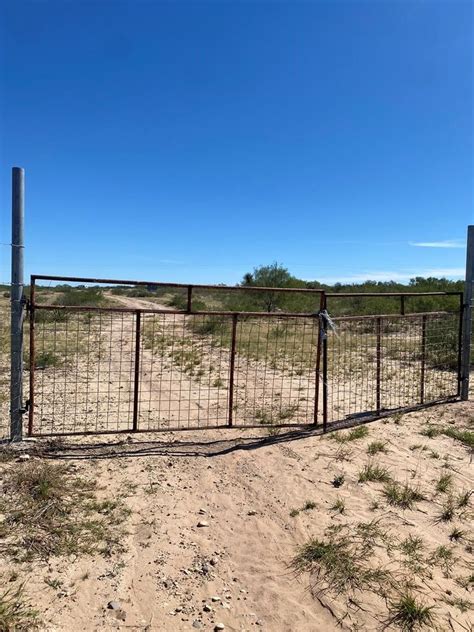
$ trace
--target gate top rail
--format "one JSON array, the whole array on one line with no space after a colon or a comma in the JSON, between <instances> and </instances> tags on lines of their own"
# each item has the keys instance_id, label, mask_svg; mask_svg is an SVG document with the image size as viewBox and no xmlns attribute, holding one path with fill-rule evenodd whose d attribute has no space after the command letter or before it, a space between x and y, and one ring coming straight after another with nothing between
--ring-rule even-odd
<instances>
[{"instance_id":1,"label":"gate top rail","mask_svg":"<svg viewBox=\"0 0 474 632\"><path fill-rule=\"evenodd\" d=\"M105 279L78 277L48 276L50 275L31 275L31 280L33 284L38 280L60 281L84 283L97 283L113 285L128 285L153 286L188 289L188 288L199 289L207 289L225 291L251 291L284 292L311 293L324 294L326 290L318 288L288 288L272 287L250 286L236 286L204 284L188 284L168 282L152 281L119 280L115 279Z\"/></svg>"},{"instance_id":2,"label":"gate top rail","mask_svg":"<svg viewBox=\"0 0 474 632\"><path fill-rule=\"evenodd\" d=\"M416 296L414 297L423 296L445 296L454 295L459 296L464 293L461 291L430 291L426 292L367 292L345 293L326 293L327 297L333 298L372 297L393 297Z\"/></svg>"}]
</instances>

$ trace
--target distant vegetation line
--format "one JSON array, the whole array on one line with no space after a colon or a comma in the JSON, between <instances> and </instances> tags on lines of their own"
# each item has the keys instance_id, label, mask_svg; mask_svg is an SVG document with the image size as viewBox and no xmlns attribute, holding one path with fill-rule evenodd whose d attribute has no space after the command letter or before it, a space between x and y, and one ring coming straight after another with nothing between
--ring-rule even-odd
<instances>
[{"instance_id":1,"label":"distant vegetation line","mask_svg":"<svg viewBox=\"0 0 474 632\"><path fill-rule=\"evenodd\" d=\"M362 283L344 283L327 284L299 279L291 274L285 267L277 263L268 265L258 267L244 275L240 284L243 292L228 292L224 290L205 290L195 289L193 293L193 310L268 311L313 312L319 310L319 299L317 295L310 294L244 291L247 288L256 286L311 289L323 289L329 293L380 293L380 297L358 297L344 298L330 297L328 304L329 311L334 315L352 315L400 313L400 298L382 297L384 293L399 292L463 291L464 282L432 277L414 277L407 285L391 281L379 281L369 280ZM111 301L104 294L146 298L183 310L187 303L187 293L185 289L172 289L158 285L142 286L127 286L89 287L64 284L51 287L38 286L38 292L44 295L48 293L48 302L53 304L76 305L106 305ZM432 311L453 311L458 309L460 299L454 297L411 297L405 299L405 313ZM9 287L5 286L4 295L8 292Z\"/></svg>"}]
</instances>

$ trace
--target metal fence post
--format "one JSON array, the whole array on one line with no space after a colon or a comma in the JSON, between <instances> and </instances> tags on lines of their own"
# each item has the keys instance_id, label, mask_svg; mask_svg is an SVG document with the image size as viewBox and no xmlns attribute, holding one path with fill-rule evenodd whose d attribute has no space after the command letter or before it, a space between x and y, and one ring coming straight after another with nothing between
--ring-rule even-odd
<instances>
[{"instance_id":1,"label":"metal fence post","mask_svg":"<svg viewBox=\"0 0 474 632\"><path fill-rule=\"evenodd\" d=\"M23 325L24 303L24 169L15 166L12 170L12 231L11 284L11 375L10 440L15 441L21 441L23 437L23 423L22 416L24 412L23 401Z\"/></svg>"},{"instance_id":2,"label":"metal fence post","mask_svg":"<svg viewBox=\"0 0 474 632\"><path fill-rule=\"evenodd\" d=\"M461 400L469 400L469 383L471 342L472 322L472 301L474 274L474 225L468 226L465 283L463 313L463 324L462 345L461 368Z\"/></svg>"}]
</instances>

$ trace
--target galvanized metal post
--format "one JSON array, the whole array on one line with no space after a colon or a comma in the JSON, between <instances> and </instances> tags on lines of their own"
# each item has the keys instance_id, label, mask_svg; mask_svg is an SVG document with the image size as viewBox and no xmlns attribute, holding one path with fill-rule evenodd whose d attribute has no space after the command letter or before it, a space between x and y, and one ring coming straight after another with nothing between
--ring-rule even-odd
<instances>
[{"instance_id":1,"label":"galvanized metal post","mask_svg":"<svg viewBox=\"0 0 474 632\"><path fill-rule=\"evenodd\" d=\"M11 264L11 362L10 437L11 441L21 441L23 437L23 425L22 416L24 412L23 401L23 324L24 302L24 169L15 166L12 170L12 240L11 247L12 251Z\"/></svg>"},{"instance_id":2,"label":"galvanized metal post","mask_svg":"<svg viewBox=\"0 0 474 632\"><path fill-rule=\"evenodd\" d=\"M469 400L470 357L471 351L472 315L472 303L474 272L474 225L468 226L465 283L463 313L463 324L462 345L461 368L461 400Z\"/></svg>"},{"instance_id":3,"label":"galvanized metal post","mask_svg":"<svg viewBox=\"0 0 474 632\"><path fill-rule=\"evenodd\" d=\"M376 407L377 415L380 415L381 411L381 364L382 360L381 343L382 325L382 321L381 317L378 317L376 323Z\"/></svg>"}]
</instances>

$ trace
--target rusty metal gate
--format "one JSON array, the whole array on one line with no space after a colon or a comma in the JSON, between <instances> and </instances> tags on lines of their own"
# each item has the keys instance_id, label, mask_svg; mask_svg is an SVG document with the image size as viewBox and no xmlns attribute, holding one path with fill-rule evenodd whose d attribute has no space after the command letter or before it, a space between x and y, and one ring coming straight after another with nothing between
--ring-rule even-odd
<instances>
[{"instance_id":1,"label":"rusty metal gate","mask_svg":"<svg viewBox=\"0 0 474 632\"><path fill-rule=\"evenodd\" d=\"M292 427L321 425L325 431L332 422L354 418L370 419L398 410L405 410L459 397L462 320L462 294L455 292L380 294L330 294L321 289L239 287L174 284L34 275L31 279L29 310L29 435L53 435L237 427ZM48 303L44 282L94 284L147 288L154 301L121 297L119 305L85 305ZM195 291L258 293L268 299L283 293L303 295L311 310L302 312L201 309ZM364 301L374 296L400 300L400 312L381 315L348 315L329 317L333 303L360 297ZM446 298L451 301L449 310L405 314L405 303L410 296ZM157 289L184 292L184 302L175 309L157 303L153 295Z\"/></svg>"}]
</instances>

